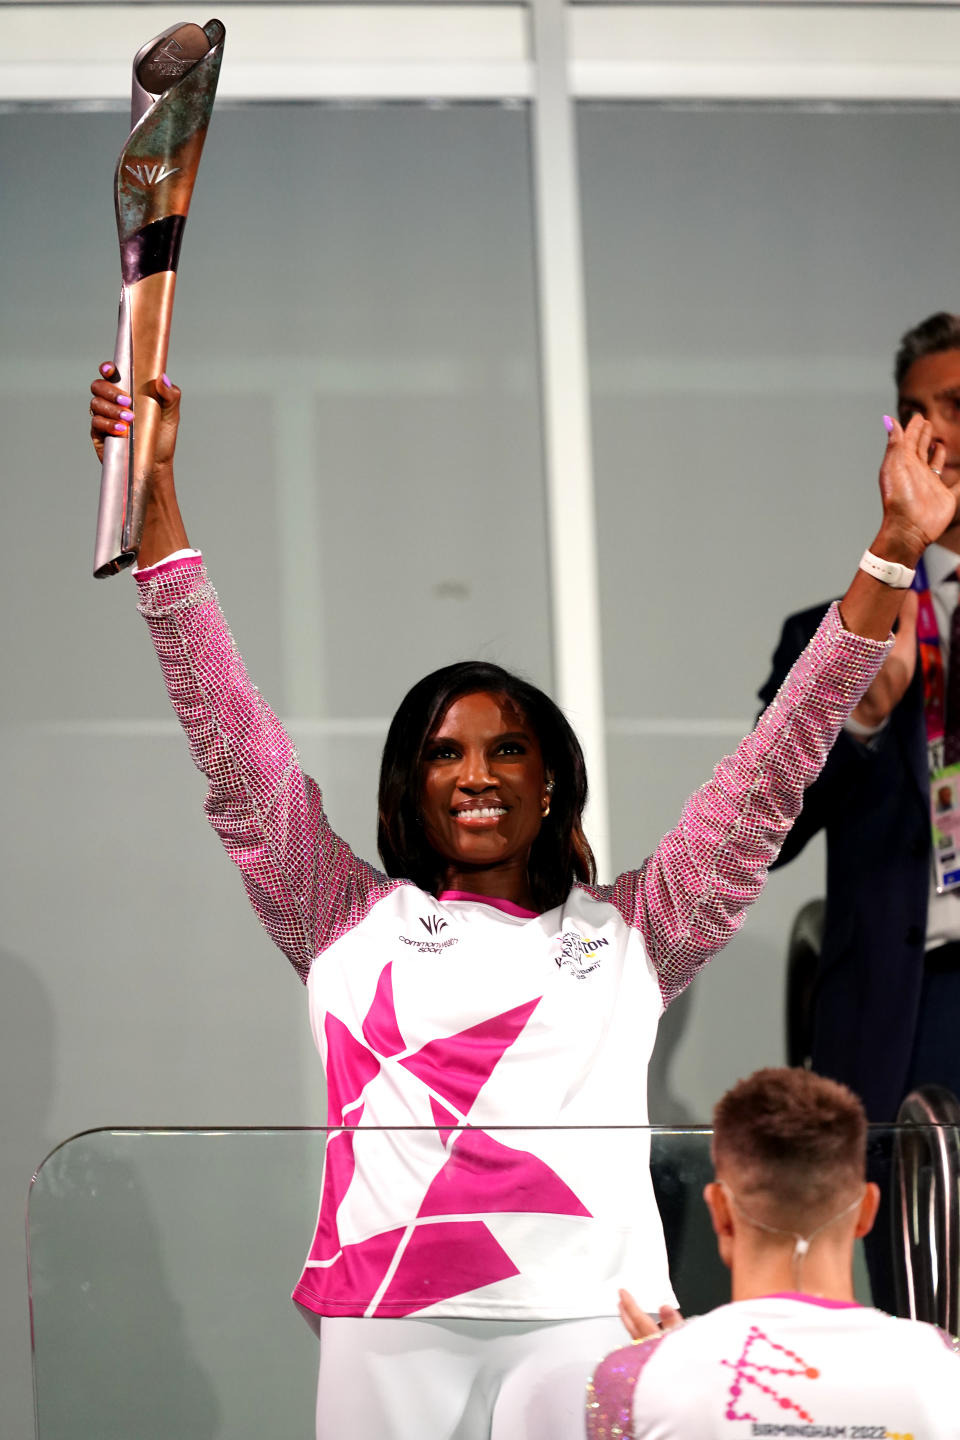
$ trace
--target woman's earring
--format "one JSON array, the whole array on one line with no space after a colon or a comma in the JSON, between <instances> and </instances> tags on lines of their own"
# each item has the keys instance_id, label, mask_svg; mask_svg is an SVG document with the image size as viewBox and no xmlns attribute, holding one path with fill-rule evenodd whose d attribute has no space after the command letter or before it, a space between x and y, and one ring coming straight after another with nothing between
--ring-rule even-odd
<instances>
[{"instance_id":1,"label":"woman's earring","mask_svg":"<svg viewBox=\"0 0 960 1440\"><path fill-rule=\"evenodd\" d=\"M551 796L554 789L554 781L551 779L546 781L545 787L546 793L542 810L542 818L544 819L548 817L550 813L551 803Z\"/></svg>"}]
</instances>

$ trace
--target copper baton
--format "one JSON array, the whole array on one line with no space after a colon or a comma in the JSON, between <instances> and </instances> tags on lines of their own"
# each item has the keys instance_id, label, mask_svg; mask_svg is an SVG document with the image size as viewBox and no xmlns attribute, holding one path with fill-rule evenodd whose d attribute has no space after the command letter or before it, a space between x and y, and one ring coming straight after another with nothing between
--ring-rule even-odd
<instances>
[{"instance_id":1,"label":"copper baton","mask_svg":"<svg viewBox=\"0 0 960 1440\"><path fill-rule=\"evenodd\" d=\"M130 136L118 160L115 175L115 199L122 277L114 361L121 385L132 398L134 418L126 435L105 437L93 574L100 579L134 563L138 553L152 474L160 408L148 387L165 370L180 245L216 91L226 27L214 18L202 27L193 23L175 24L140 48L133 62Z\"/></svg>"}]
</instances>

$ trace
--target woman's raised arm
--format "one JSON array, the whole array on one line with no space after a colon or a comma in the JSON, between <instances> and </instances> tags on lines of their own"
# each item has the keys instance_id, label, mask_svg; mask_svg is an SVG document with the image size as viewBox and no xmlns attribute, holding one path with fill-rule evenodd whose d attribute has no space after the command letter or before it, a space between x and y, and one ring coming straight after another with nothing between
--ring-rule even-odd
<instances>
[{"instance_id":1,"label":"woman's raised arm","mask_svg":"<svg viewBox=\"0 0 960 1440\"><path fill-rule=\"evenodd\" d=\"M209 780L205 810L226 851L241 872L249 898L262 924L305 981L315 956L363 918L380 897L399 884L360 860L328 824L318 786L302 772L291 739L246 673L198 554L167 567L158 562L189 545L174 489L173 463L180 409L180 390L163 377L153 386L162 411L154 475L136 576L140 611L148 624L173 708L187 736L193 761ZM129 407L109 362L91 387L91 436L99 455L104 437L128 422Z\"/></svg>"},{"instance_id":2,"label":"woman's raised arm","mask_svg":"<svg viewBox=\"0 0 960 1440\"><path fill-rule=\"evenodd\" d=\"M926 546L938 538L957 516L957 496L942 483L943 446L932 447L932 427L917 414L904 430L893 420L880 473L883 521L870 549L882 574L885 562L894 568L887 583L859 569L840 604L832 607L751 734L716 769L712 778L687 800L679 825L666 836L640 871L623 873L608 893L626 919L640 929L667 1001L735 934L801 808L804 790L818 775L843 723L876 675L891 647L890 630L909 591L902 587L909 577L895 568L914 569Z\"/></svg>"}]
</instances>

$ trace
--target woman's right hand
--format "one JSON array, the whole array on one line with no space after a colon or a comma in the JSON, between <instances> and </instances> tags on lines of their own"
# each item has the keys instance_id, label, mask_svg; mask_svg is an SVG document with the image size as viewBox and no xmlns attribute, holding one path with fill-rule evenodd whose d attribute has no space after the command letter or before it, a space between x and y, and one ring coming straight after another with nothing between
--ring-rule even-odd
<instances>
[{"instance_id":1,"label":"woman's right hand","mask_svg":"<svg viewBox=\"0 0 960 1440\"><path fill-rule=\"evenodd\" d=\"M173 463L179 424L181 392L164 374L149 385L148 392L156 401L161 411L137 563L142 569L155 564L167 556L189 545L179 508L174 484ZM101 464L106 436L124 434L132 417L131 399L117 383L117 370L111 361L100 365L100 377L91 384L90 435Z\"/></svg>"},{"instance_id":2,"label":"woman's right hand","mask_svg":"<svg viewBox=\"0 0 960 1440\"><path fill-rule=\"evenodd\" d=\"M117 382L118 374L113 363L108 361L99 366L100 377L91 384L90 433L98 458L102 464L104 438L109 435L124 434L133 415L131 398ZM153 382L148 391L157 402L161 411L154 461L154 470L172 474L173 462L179 423L181 391L164 375Z\"/></svg>"}]
</instances>

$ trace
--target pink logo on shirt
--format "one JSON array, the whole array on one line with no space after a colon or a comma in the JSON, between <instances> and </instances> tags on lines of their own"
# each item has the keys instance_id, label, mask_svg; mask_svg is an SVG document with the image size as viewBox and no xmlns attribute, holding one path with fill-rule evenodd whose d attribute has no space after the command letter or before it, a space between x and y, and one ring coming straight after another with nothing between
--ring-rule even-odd
<instances>
[{"instance_id":1,"label":"pink logo on shirt","mask_svg":"<svg viewBox=\"0 0 960 1440\"><path fill-rule=\"evenodd\" d=\"M721 1360L720 1364L733 1370L735 1375L729 1388L725 1419L732 1421L756 1421L759 1417L747 1411L740 1412L741 1396L748 1386L760 1392L782 1410L792 1411L805 1422L812 1423L814 1418L801 1404L778 1391L765 1377L800 1377L815 1381L819 1376L819 1369L809 1366L801 1356L767 1336L756 1325L751 1325L746 1335L741 1353L737 1361Z\"/></svg>"}]
</instances>

